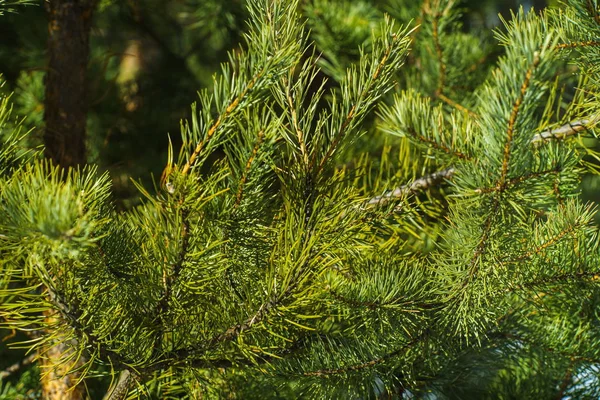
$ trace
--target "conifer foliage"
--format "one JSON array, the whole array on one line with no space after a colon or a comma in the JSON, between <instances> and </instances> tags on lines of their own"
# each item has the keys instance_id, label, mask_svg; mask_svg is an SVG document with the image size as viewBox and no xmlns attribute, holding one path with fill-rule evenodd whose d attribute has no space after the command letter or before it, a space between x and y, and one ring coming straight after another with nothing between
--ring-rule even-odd
<instances>
[{"instance_id":1,"label":"conifer foliage","mask_svg":"<svg viewBox=\"0 0 600 400\"><path fill-rule=\"evenodd\" d=\"M110 374L113 380L105 398L118 399L133 396L165 398L329 398L412 397L432 393L437 397L538 398L600 396L598 313L599 240L592 207L579 200L579 183L595 154L581 139L592 136L598 113L600 8L595 0L574 0L560 10L515 13L495 35L504 50L493 69L462 79L459 73L484 55L485 45L465 59L458 52L474 47L475 37L459 32L458 13L453 0L425 0L419 9L390 0L387 10L398 19L375 12L359 12L367 3L343 3L352 21L366 14L370 34L342 35L363 45L354 52L341 54L334 35L345 31L312 30L312 42L299 11L308 16L308 23L340 17L322 13L324 2L316 0L300 7L298 0L251 0L245 49L233 52L210 90L201 91L190 120L181 124L182 148L171 152L155 192L138 185L144 203L129 212L114 209L109 178L92 167L64 170L35 154L20 154L15 131L0 152L0 228L2 323L12 329L49 333L26 346L40 346L60 338L76 346L63 363L74 366L82 356L81 379ZM377 157L356 147L382 133L397 141L398 160L386 144ZM574 60L579 67L578 88L564 96L557 77ZM0 129L9 128L10 98L0 102ZM407 182L398 182L398 176L434 168L438 172ZM416 17L421 25L402 24L404 17ZM51 326L44 314L56 313Z\"/></svg>"}]
</instances>

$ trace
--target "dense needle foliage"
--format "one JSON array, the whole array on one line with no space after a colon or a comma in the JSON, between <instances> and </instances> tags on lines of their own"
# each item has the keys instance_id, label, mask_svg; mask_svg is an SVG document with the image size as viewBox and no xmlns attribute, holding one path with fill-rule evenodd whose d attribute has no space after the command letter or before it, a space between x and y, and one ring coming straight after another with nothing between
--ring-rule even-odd
<instances>
[{"instance_id":1,"label":"dense needle foliage","mask_svg":"<svg viewBox=\"0 0 600 400\"><path fill-rule=\"evenodd\" d=\"M154 190L137 183L142 204L123 212L115 206L109 177L91 166L67 171L20 147L22 132L10 115L10 96L0 102L0 128L7 139L0 154L0 190L1 314L3 327L32 333L25 347L42 346L59 338L75 347L63 362L68 366L84 355L81 379L108 376L115 378L106 397L195 398L538 398L595 398L600 396L599 243L594 207L580 200L580 180L596 170L591 142L600 107L600 5L594 0L577 0L542 13L518 10L491 39L461 31L460 12L454 0L388 1L382 10L367 2L339 1L335 9L323 1L251 0L245 45L232 52L210 89L201 91L188 121L181 123L181 149L170 147L167 164Z\"/></svg>"}]
</instances>

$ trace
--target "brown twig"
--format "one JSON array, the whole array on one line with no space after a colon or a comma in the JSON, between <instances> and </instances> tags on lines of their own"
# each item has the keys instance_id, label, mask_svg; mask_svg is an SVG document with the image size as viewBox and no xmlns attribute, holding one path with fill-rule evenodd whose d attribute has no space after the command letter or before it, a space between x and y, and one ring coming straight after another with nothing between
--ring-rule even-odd
<instances>
[{"instance_id":1,"label":"brown twig","mask_svg":"<svg viewBox=\"0 0 600 400\"><path fill-rule=\"evenodd\" d=\"M386 49L383 56L371 78L371 83L362 91L354 104L353 104L348 113L340 128L336 134L326 153L317 167L317 175L324 167L329 158L330 158L348 129L356 114L357 106L361 105L363 99L370 90L372 86L373 82L375 82L381 73L386 64L396 42L400 39L400 35L394 35L391 44Z\"/></svg>"},{"instance_id":2,"label":"brown twig","mask_svg":"<svg viewBox=\"0 0 600 400\"><path fill-rule=\"evenodd\" d=\"M546 142L552 140L559 140L586 130L591 123L590 119L584 119L571 122L566 124L560 127L553 129L549 129L535 135L532 140L532 144L537 145L543 142Z\"/></svg>"},{"instance_id":3,"label":"brown twig","mask_svg":"<svg viewBox=\"0 0 600 400\"><path fill-rule=\"evenodd\" d=\"M233 208L238 208L242 200L243 190L245 184L247 179L247 176L249 172L253 162L255 159L263 139L264 135L264 130L260 130L257 135L257 139L250 155L246 163L244 171L238 185L238 190L236 194L236 200Z\"/></svg>"},{"instance_id":4,"label":"brown twig","mask_svg":"<svg viewBox=\"0 0 600 400\"><path fill-rule=\"evenodd\" d=\"M401 186L391 191L387 192L382 195L371 198L366 204L370 206L382 206L388 203L392 199L397 198L401 198L407 195L426 190L429 188L452 178L456 171L454 167L452 167L429 174L415 180L409 184Z\"/></svg>"},{"instance_id":5,"label":"brown twig","mask_svg":"<svg viewBox=\"0 0 600 400\"><path fill-rule=\"evenodd\" d=\"M555 46L555 49L559 50L572 48L585 47L591 47L600 46L600 41L586 41L582 42L575 42L565 43L559 44Z\"/></svg>"},{"instance_id":6,"label":"brown twig","mask_svg":"<svg viewBox=\"0 0 600 400\"><path fill-rule=\"evenodd\" d=\"M538 66L540 59L536 52L531 67L527 70L526 75L521 87L519 95L512 108L508 123L507 138L504 148L502 166L501 176L498 182L498 186L500 187L504 186L508 172L512 142L517 120L523 100L530 84L534 69Z\"/></svg>"}]
</instances>

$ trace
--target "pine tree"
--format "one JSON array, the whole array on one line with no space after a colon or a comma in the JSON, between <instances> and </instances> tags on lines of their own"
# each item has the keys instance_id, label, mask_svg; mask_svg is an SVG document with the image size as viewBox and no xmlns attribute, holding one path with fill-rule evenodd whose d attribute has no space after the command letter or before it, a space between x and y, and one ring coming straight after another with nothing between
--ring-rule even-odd
<instances>
[{"instance_id":1,"label":"pine tree","mask_svg":"<svg viewBox=\"0 0 600 400\"><path fill-rule=\"evenodd\" d=\"M201 91L189 121L181 124L181 151L170 148L168 163L154 192L138 184L144 202L129 212L115 209L109 176L92 167L65 170L33 153L20 152L18 124L9 124L9 97L0 102L0 130L14 130L0 152L0 249L2 253L1 314L4 326L15 330L51 332L24 346L39 347L60 337L74 347L66 366L85 355L80 379L109 375L114 379L105 398L133 396L165 398L368 398L372 397L499 398L598 398L598 321L599 240L594 207L580 200L580 182L586 171L596 172L591 140L598 117L600 7L595 0L572 0L562 8L541 13L518 11L495 36L504 49L493 69L464 74L481 59L495 55L474 36L460 31L459 13L453 0L427 0L417 6L400 1L388 2L389 17L367 3L341 2L337 13L318 0L302 5L293 0L250 0L246 46L233 52L210 90ZM313 43L298 11L308 16ZM362 45L355 53L344 39ZM59 315L51 325L42 313ZM346 16L350 25L335 23Z\"/></svg>"}]
</instances>

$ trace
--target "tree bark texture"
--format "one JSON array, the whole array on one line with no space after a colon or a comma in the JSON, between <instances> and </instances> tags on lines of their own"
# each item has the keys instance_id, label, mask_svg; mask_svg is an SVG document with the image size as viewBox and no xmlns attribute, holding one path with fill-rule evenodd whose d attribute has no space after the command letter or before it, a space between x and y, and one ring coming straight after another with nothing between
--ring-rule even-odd
<instances>
[{"instance_id":1,"label":"tree bark texture","mask_svg":"<svg viewBox=\"0 0 600 400\"><path fill-rule=\"evenodd\" d=\"M42 399L47 400L80 400L85 398L86 391L83 383L79 385L75 386L77 381L80 376L79 372L70 372L74 369L82 366L85 361L83 358L75 359L64 362L63 359L74 354L72 348L73 343L65 342L59 340L46 348L42 349L39 359L39 364L42 376L41 381ZM55 314L46 314L46 321L49 323L61 323L57 320L61 318Z\"/></svg>"},{"instance_id":2,"label":"tree bark texture","mask_svg":"<svg viewBox=\"0 0 600 400\"><path fill-rule=\"evenodd\" d=\"M48 56L48 66L45 82L45 130L44 134L45 154L56 163L64 167L70 167L84 164L86 160L86 142L87 86L86 74L89 55L89 39L93 13L97 0L50 0L46 2L49 34L47 46Z\"/></svg>"},{"instance_id":3,"label":"tree bark texture","mask_svg":"<svg viewBox=\"0 0 600 400\"><path fill-rule=\"evenodd\" d=\"M45 124L44 139L46 157L52 159L54 163L66 168L86 164L86 125L88 104L87 93L87 67L89 55L89 39L93 13L98 0L48 0L46 4L49 34L47 43L48 65L45 81L44 120ZM75 366L72 361L60 364L60 360L69 355L71 350L70 344L58 339L51 347L44 350L40 362L42 369L42 398L48 400L77 400L85 398L84 384L74 387L80 374L70 372ZM57 316L46 316L51 320ZM84 362L81 358L77 364Z\"/></svg>"}]
</instances>

